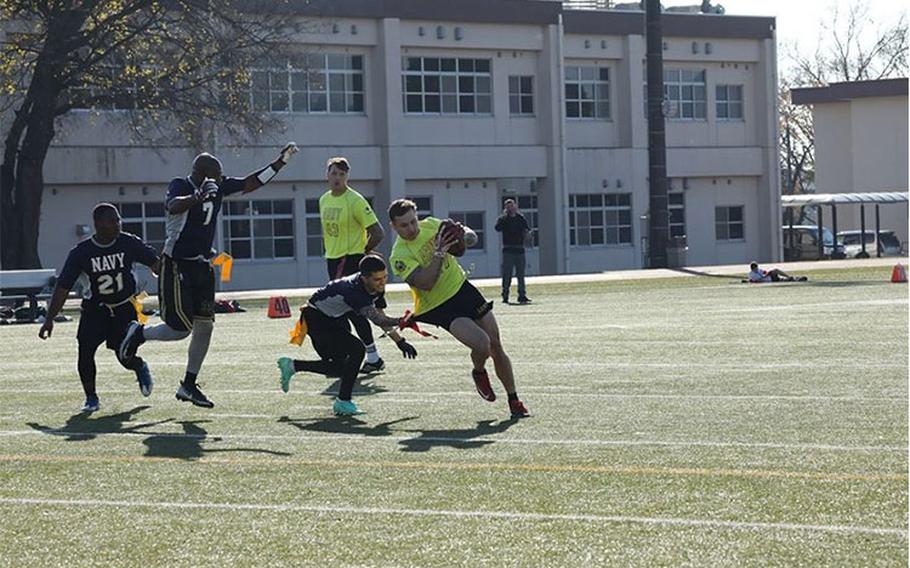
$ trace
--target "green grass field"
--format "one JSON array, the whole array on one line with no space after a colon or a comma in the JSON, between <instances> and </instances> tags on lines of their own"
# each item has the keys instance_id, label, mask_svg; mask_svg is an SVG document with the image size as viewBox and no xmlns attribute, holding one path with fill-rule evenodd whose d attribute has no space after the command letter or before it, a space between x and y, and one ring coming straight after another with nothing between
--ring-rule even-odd
<instances>
[{"instance_id":1,"label":"green grass field","mask_svg":"<svg viewBox=\"0 0 910 568\"><path fill-rule=\"evenodd\" d=\"M247 313L220 316L200 382L217 407L204 411L173 399L184 368L187 342L148 344L141 350L157 378L153 396L142 399L132 377L102 348L98 353L101 411L90 416L77 413L83 398L75 368L77 323L58 324L52 340L41 342L35 326L0 327L0 566L150 565L503 566L894 566L908 563L908 287L888 283L889 268L812 272L810 283L752 286L708 277L531 287L532 305L494 308L531 418L510 422L503 390L495 403L484 402L473 390L467 351L446 335L437 341L412 336L420 358L404 362L389 340L380 340L388 370L361 382L354 399L368 415L342 420L330 415L335 380L298 374L288 395L279 391L276 357L313 355L308 343L301 349L286 344L289 320L268 320L260 303ZM405 295L392 295L390 314L407 308Z\"/></svg>"}]
</instances>

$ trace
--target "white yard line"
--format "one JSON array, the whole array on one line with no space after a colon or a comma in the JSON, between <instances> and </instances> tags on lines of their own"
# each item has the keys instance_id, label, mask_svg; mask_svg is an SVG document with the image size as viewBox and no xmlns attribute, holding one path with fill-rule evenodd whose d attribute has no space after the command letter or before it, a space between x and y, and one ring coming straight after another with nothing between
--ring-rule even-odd
<instances>
[{"instance_id":1,"label":"white yard line","mask_svg":"<svg viewBox=\"0 0 910 568\"><path fill-rule=\"evenodd\" d=\"M72 500L54 499L0 498L0 504L12 506L37 506L141 508L188 510L255 511L330 514L404 516L488 519L504 519L524 521L546 521L591 522L614 524L635 524L741 530L818 532L828 533L882 535L906 538L908 533L905 528L855 526L849 525L826 525L791 523L752 522L705 519L671 518L584 514L555 514L501 511L471 511L339 506L280 504L232 503L150 502L114 500Z\"/></svg>"},{"instance_id":2,"label":"white yard line","mask_svg":"<svg viewBox=\"0 0 910 568\"><path fill-rule=\"evenodd\" d=\"M83 437L146 437L153 436L165 438L239 440L284 440L303 443L341 440L363 442L394 442L464 444L479 443L492 444L608 447L637 446L742 448L796 450L803 451L876 452L908 452L908 446L852 446L832 444L797 444L754 442L735 442L687 440L677 441L648 440L558 439L508 438L489 436L442 436L426 435L421 431L415 431L409 435L378 435L351 433L330 434L309 432L292 435L266 434L223 434L217 433L195 434L143 431L107 432L75 431L60 429L41 430L0 430L0 437L38 436ZM311 419L297 419L296 422L307 424ZM368 431L370 427L367 423L363 430ZM293 425L295 420L287 422Z\"/></svg>"},{"instance_id":3,"label":"white yard line","mask_svg":"<svg viewBox=\"0 0 910 568\"><path fill-rule=\"evenodd\" d=\"M521 387L521 392L539 394L548 399L569 398L602 399L644 399L752 401L773 400L827 402L887 402L905 404L909 401L906 395L889 397L877 397L846 395L779 395L775 394L735 395L650 393L609 393L587 392L578 387L566 386L528 386ZM417 391L391 390L384 392L373 392L365 390L354 390L353 395L360 397L367 397L387 403L431 403L438 404L445 401L438 397L461 397L473 399L477 396L475 391ZM301 389L293 390L288 394L276 389L204 389L211 395L227 394L289 397L310 396L328 396L327 394ZM49 394L70 395L74 394L74 390L56 389L0 389L0 393L19 394ZM135 389L99 389L99 395L136 394ZM151 399L136 398L137 403L150 403ZM615 382L599 380L595 384L611 384ZM464 400L452 398L455 403L462 404ZM319 408L313 405L306 408Z\"/></svg>"}]
</instances>

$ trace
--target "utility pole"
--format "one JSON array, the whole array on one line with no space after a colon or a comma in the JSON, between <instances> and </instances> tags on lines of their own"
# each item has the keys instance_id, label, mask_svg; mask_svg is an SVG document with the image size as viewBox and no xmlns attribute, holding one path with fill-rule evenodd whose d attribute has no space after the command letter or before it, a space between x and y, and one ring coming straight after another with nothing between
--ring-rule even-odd
<instances>
[{"instance_id":1,"label":"utility pole","mask_svg":"<svg viewBox=\"0 0 910 568\"><path fill-rule=\"evenodd\" d=\"M664 103L663 64L662 54L663 48L660 0L646 0L647 99L648 115L649 196L649 243L650 247L649 268L664 268L668 266L667 248L669 235L668 203L666 169L666 153Z\"/></svg>"}]
</instances>

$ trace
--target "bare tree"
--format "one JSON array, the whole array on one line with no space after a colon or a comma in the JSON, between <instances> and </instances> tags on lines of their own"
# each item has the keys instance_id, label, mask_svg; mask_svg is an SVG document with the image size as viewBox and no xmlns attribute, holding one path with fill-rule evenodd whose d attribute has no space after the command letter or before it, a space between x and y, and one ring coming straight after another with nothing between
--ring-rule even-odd
<instances>
[{"instance_id":1,"label":"bare tree","mask_svg":"<svg viewBox=\"0 0 910 568\"><path fill-rule=\"evenodd\" d=\"M906 14L902 11L896 20L882 24L876 24L869 16L869 3L865 0L857 0L848 5L845 12L835 7L828 18L822 20L814 53L806 54L793 50L787 56L794 69L795 76L806 86L820 86L835 82L874 80L900 76L905 77L907 73L907 25Z\"/></svg>"},{"instance_id":2,"label":"bare tree","mask_svg":"<svg viewBox=\"0 0 910 568\"><path fill-rule=\"evenodd\" d=\"M784 193L805 193L814 180L814 129L811 110L806 105L793 105L789 96L791 88L825 86L834 82L870 80L907 76L907 28L906 14L902 13L896 20L879 25L869 18L868 1L856 0L847 5L846 11L835 9L821 23L814 51L810 54L801 52L792 46L785 46L782 53L785 65L779 81L780 157Z\"/></svg>"},{"instance_id":3,"label":"bare tree","mask_svg":"<svg viewBox=\"0 0 910 568\"><path fill-rule=\"evenodd\" d=\"M216 127L230 136L258 136L270 126L267 115L253 112L249 104L250 70L278 53L299 27L289 10L269 14L260 3L229 0L0 0L0 94L0 116L9 117L3 124L4 149L0 174L0 242L0 263L5 269L39 267L38 230L44 180L42 170L49 149L63 118L72 108L123 109L135 140L167 137L172 144L177 133L193 148L208 147Z\"/></svg>"}]
</instances>

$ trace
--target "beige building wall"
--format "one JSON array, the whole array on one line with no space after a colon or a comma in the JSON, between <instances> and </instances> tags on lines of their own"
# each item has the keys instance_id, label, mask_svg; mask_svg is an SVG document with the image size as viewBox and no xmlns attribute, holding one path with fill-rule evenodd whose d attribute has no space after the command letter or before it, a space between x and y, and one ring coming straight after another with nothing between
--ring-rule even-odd
<instances>
[{"instance_id":1,"label":"beige building wall","mask_svg":"<svg viewBox=\"0 0 910 568\"><path fill-rule=\"evenodd\" d=\"M645 108L643 14L624 12L561 13L558 4L523 15L523 0L494 0L468 19L442 18L457 8L446 2L428 1L397 13L359 15L339 0L338 17L315 18L299 38L300 52L361 55L364 63L365 104L363 112L342 114L282 113L286 131L271 133L258 142L220 138L215 149L229 175L243 175L271 159L285 140L295 140L303 150L272 182L247 198L292 201L295 257L286 259L235 260L233 280L221 289L309 286L324 284L327 274L313 235L313 202L324 190L324 162L329 156L346 155L352 162L351 185L370 198L388 234L381 248L388 253L393 239L384 212L390 200L405 196L430 198L434 217L469 211L482 219L484 249L468 251L462 262L475 276L497 276L501 259L499 235L492 229L506 195L536 201L539 246L528 251L528 274L602 271L643 266L648 202L647 127ZM665 68L705 70L706 116L697 120L667 120L667 163L673 189L684 194L689 265L779 259L779 193L776 156L776 76L773 19L667 15ZM187 175L194 152L171 141L154 148L130 139L118 111L78 111L66 116L46 164L47 189L41 227L40 252L45 265L59 268L96 202L161 204L170 178ZM411 114L403 109L402 62L403 57L450 57L487 59L491 61L492 113L479 115ZM631 243L587 245L571 244L573 195L630 194ZM610 116L605 120L566 118L564 75L566 66L609 67ZM533 77L534 114L513 117L509 109L509 76L522 75ZM744 116L737 120L719 120L715 106L716 85L742 85ZM743 207L743 238L717 240L715 230L715 207ZM222 224L216 238L216 249L227 247Z\"/></svg>"},{"instance_id":2,"label":"beige building wall","mask_svg":"<svg viewBox=\"0 0 910 568\"><path fill-rule=\"evenodd\" d=\"M904 94L899 96L861 96L828 102L817 102L813 104L816 152L816 192L830 193L908 191L908 99L905 86ZM908 242L908 204L880 205L881 229L896 231L906 250ZM861 224L859 206L838 206L838 230L859 229ZM869 204L865 208L867 230L875 230L875 206ZM830 209L826 207L825 224L831 228Z\"/></svg>"}]
</instances>

